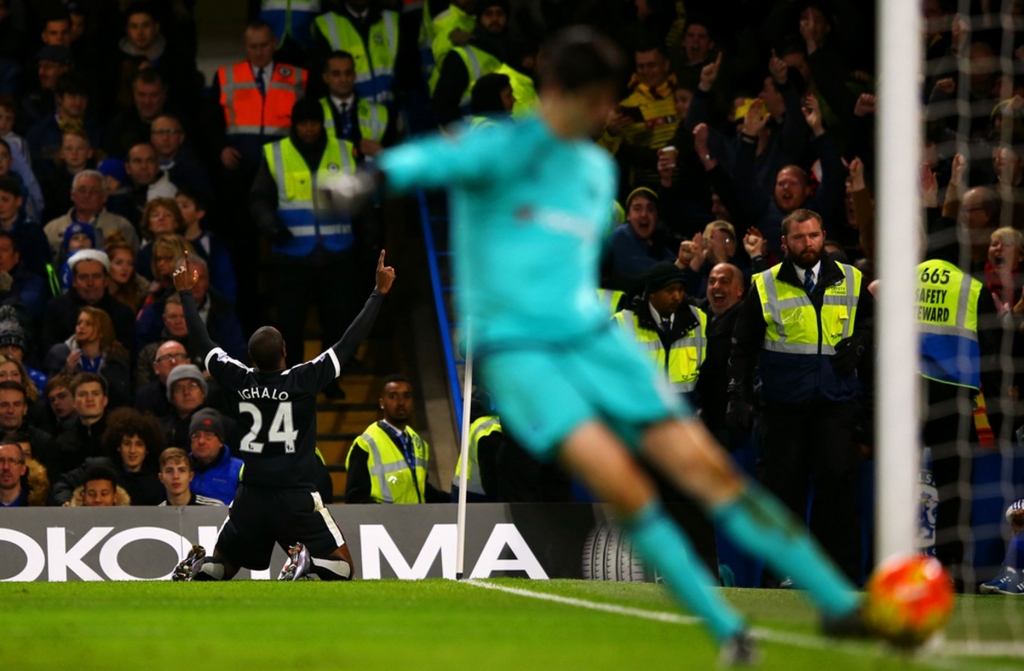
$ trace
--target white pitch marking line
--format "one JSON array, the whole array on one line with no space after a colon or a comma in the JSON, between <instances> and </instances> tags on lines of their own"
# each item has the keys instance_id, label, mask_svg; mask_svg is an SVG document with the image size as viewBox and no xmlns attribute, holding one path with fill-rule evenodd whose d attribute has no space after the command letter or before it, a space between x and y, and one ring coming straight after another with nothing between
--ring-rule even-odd
<instances>
[{"instance_id":1,"label":"white pitch marking line","mask_svg":"<svg viewBox=\"0 0 1024 671\"><path fill-rule=\"evenodd\" d=\"M476 587L593 610L689 626L703 623L700 618L661 611L653 611L591 601L483 582L471 579L462 582ZM795 633L759 628L754 628L751 632L756 639L801 648L837 650L851 654L869 654L875 656L887 656L892 652L871 643L841 642ZM952 655L960 657L1024 657L1024 645L1013 643L1009 644L973 642L955 643L944 642L934 648L930 648L920 657L936 657L942 655Z\"/></svg>"}]
</instances>

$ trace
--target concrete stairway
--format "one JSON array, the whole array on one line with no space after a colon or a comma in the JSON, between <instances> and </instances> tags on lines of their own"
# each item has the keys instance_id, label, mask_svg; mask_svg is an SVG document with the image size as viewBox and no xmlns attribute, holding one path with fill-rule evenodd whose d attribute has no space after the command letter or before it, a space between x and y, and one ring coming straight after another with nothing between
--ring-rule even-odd
<instances>
[{"instance_id":1,"label":"concrete stairway","mask_svg":"<svg viewBox=\"0 0 1024 671\"><path fill-rule=\"evenodd\" d=\"M362 345L357 356L358 363L352 362L343 373L340 384L347 397L341 401L332 401L321 395L317 407L317 446L332 474L335 500L341 502L344 495L346 476L344 466L350 445L368 426L380 418L379 398L384 378L392 372L401 369L392 340L370 340ZM320 354L320 341L309 338L305 344L305 357L308 361ZM314 329L308 328L306 333L317 333Z\"/></svg>"}]
</instances>

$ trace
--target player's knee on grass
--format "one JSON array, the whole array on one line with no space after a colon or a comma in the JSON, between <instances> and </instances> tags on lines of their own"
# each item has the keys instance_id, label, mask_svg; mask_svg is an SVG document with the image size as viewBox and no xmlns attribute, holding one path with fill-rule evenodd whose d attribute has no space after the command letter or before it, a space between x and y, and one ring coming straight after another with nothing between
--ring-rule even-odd
<instances>
[{"instance_id":1,"label":"player's knee on grass","mask_svg":"<svg viewBox=\"0 0 1024 671\"><path fill-rule=\"evenodd\" d=\"M239 568L231 562L225 559L219 549L215 548L213 556L205 558L199 570L193 580L208 580L212 581L231 580L237 573Z\"/></svg>"}]
</instances>

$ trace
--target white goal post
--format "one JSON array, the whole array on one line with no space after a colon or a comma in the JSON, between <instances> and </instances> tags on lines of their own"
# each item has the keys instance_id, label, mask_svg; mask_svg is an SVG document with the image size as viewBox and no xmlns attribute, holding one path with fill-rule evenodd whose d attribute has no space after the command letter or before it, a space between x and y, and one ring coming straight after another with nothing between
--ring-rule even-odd
<instances>
[{"instance_id":1,"label":"white goal post","mask_svg":"<svg viewBox=\"0 0 1024 671\"><path fill-rule=\"evenodd\" d=\"M920 238L921 207L919 181L922 138L921 121L920 80L922 53L920 2L908 0L877 0L879 74L876 163L878 277L882 278L875 329L878 348L876 384L876 552L878 559L916 550L918 515L917 486L920 464L919 346L915 316L916 267L921 257Z\"/></svg>"}]
</instances>

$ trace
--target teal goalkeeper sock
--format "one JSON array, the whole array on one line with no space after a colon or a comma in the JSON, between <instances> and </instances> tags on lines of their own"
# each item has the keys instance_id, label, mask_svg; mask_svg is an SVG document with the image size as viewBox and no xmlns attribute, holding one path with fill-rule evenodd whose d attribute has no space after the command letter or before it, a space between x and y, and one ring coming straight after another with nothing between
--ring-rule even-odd
<instances>
[{"instance_id":1,"label":"teal goalkeeper sock","mask_svg":"<svg viewBox=\"0 0 1024 671\"><path fill-rule=\"evenodd\" d=\"M668 517L659 503L655 501L647 505L631 519L624 522L624 528L641 555L661 574L674 597L689 610L706 621L715 637L720 642L743 631L746 626L741 616L717 593L712 589L713 579L685 536Z\"/></svg>"},{"instance_id":2,"label":"teal goalkeeper sock","mask_svg":"<svg viewBox=\"0 0 1024 671\"><path fill-rule=\"evenodd\" d=\"M777 576L791 576L796 586L808 591L810 598L825 615L834 617L846 615L859 605L859 600L854 587L839 571L812 539L807 531L797 526L790 513L769 493L748 482L737 498L712 508L712 518L734 543L751 555L763 559Z\"/></svg>"}]
</instances>

